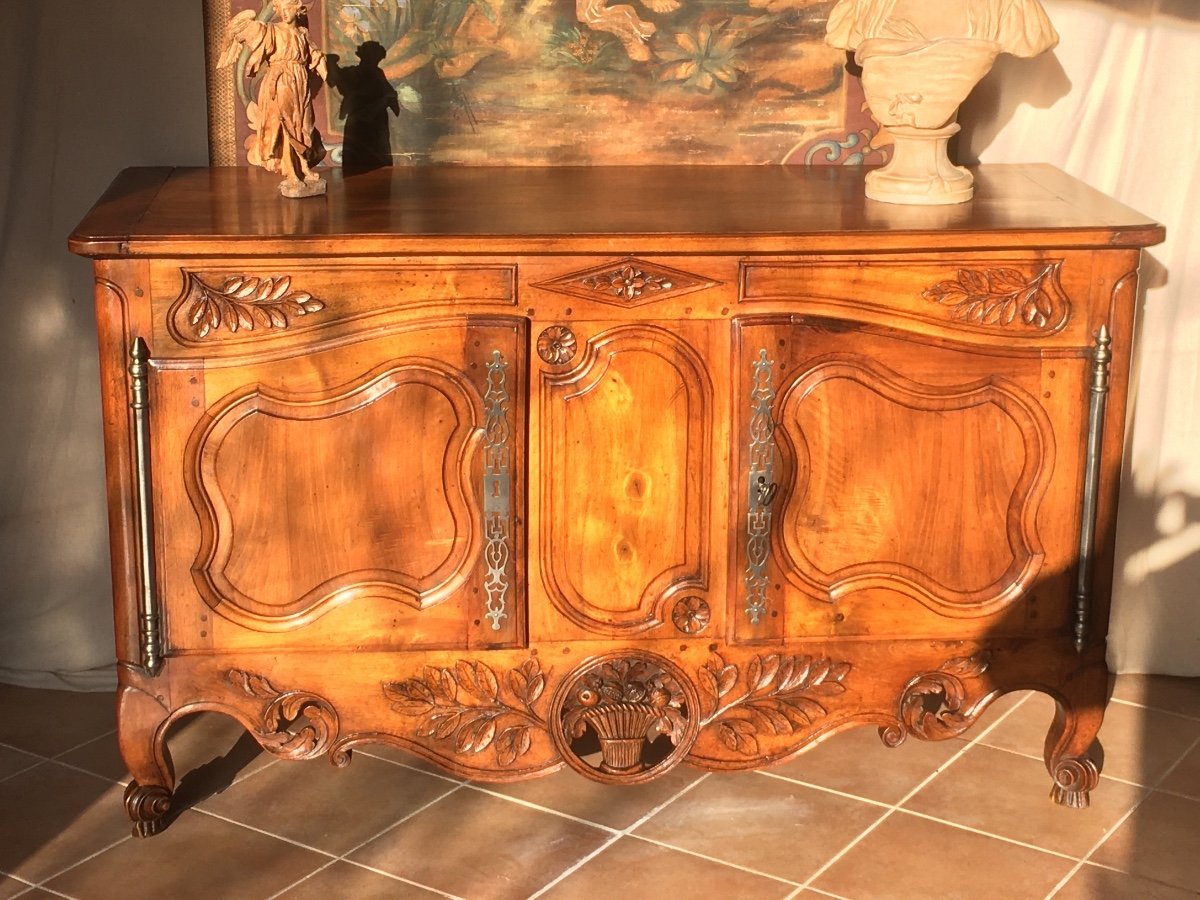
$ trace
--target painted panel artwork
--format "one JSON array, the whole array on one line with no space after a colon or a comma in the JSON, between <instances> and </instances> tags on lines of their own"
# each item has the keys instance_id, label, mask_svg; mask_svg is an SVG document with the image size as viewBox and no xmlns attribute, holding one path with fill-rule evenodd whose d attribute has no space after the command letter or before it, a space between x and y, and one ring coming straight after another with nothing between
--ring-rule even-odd
<instances>
[{"instance_id":1,"label":"painted panel artwork","mask_svg":"<svg viewBox=\"0 0 1200 900\"><path fill-rule=\"evenodd\" d=\"M333 164L599 165L660 164L883 163L888 157L887 138L866 112L859 81L846 72L846 54L823 43L831 0L460 0L311 0L306 11L311 38L327 54L329 77L316 102L317 123ZM263 23L274 16L271 0L205 0L209 74L210 140L214 164L246 164L247 140L257 123L256 78L247 74L245 56L227 69L213 71L229 18L249 9Z\"/></svg>"}]
</instances>

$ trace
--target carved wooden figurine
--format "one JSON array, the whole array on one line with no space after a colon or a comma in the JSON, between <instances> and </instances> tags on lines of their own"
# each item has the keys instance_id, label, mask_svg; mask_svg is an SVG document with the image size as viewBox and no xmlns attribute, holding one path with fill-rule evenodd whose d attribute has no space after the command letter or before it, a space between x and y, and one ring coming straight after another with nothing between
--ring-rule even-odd
<instances>
[{"instance_id":1,"label":"carved wooden figurine","mask_svg":"<svg viewBox=\"0 0 1200 900\"><path fill-rule=\"evenodd\" d=\"M894 139L893 157L887 166L867 176L866 196L887 202L928 205L964 202L973 196L973 177L966 169L952 165L946 152L949 139L960 129L955 121L958 108L1001 52L1029 58L1053 47L1059 38L1038 0L839 0L828 20L826 41L835 47L855 51L855 61L862 66L862 84L872 112Z\"/></svg>"},{"instance_id":2,"label":"carved wooden figurine","mask_svg":"<svg viewBox=\"0 0 1200 900\"><path fill-rule=\"evenodd\" d=\"M327 186L314 169L327 154L314 124L314 74L324 80L327 76L325 55L310 43L306 22L306 8L297 0L272 0L278 22L258 22L251 10L242 11L231 20L226 32L226 47L218 62L218 68L235 63L244 46L250 53L245 72L252 77L265 68L257 93L258 124L256 137L249 147L248 158L251 163L285 176L278 189L286 197L297 198L324 194Z\"/></svg>"}]
</instances>

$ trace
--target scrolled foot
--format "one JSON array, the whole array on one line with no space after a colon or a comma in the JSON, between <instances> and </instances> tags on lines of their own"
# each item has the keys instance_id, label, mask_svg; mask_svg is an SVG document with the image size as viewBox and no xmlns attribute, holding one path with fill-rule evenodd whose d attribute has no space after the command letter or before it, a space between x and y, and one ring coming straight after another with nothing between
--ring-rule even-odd
<instances>
[{"instance_id":1,"label":"scrolled foot","mask_svg":"<svg viewBox=\"0 0 1200 900\"><path fill-rule=\"evenodd\" d=\"M147 837L157 834L165 827L167 814L171 806L171 792L160 785L141 785L134 780L127 786L124 797L126 811L133 824L132 834L136 837Z\"/></svg>"},{"instance_id":2,"label":"scrolled foot","mask_svg":"<svg viewBox=\"0 0 1200 900\"><path fill-rule=\"evenodd\" d=\"M1054 783L1051 792L1051 797L1057 805L1078 809L1087 808L1090 804L1090 792L1098 783L1098 770L1094 762L1085 758L1068 758L1059 761L1054 767L1052 772Z\"/></svg>"}]
</instances>

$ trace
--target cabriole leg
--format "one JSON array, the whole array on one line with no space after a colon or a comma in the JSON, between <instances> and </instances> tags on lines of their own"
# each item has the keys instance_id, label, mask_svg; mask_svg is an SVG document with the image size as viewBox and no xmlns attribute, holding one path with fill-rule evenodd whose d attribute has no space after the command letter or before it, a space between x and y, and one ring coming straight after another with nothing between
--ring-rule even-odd
<instances>
[{"instance_id":1,"label":"cabriole leg","mask_svg":"<svg viewBox=\"0 0 1200 900\"><path fill-rule=\"evenodd\" d=\"M163 740L168 711L155 697L137 688L125 686L119 690L118 709L118 739L122 757L133 779L125 791L124 800L127 813L133 823L133 836L146 837L159 833L165 825L174 787L174 772L170 757Z\"/></svg>"},{"instance_id":2,"label":"cabriole leg","mask_svg":"<svg viewBox=\"0 0 1200 900\"><path fill-rule=\"evenodd\" d=\"M1067 683L1057 701L1056 713L1045 743L1045 763L1054 782L1051 792L1052 799L1060 805L1075 808L1087 808L1090 802L1090 791L1098 784L1099 770L1093 755L1093 750L1103 719L1107 688L1107 673L1103 666L1089 668Z\"/></svg>"}]
</instances>

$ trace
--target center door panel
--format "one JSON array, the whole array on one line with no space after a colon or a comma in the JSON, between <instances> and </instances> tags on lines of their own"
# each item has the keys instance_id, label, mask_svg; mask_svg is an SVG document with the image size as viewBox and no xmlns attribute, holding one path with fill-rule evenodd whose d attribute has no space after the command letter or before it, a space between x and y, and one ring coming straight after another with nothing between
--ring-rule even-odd
<instances>
[{"instance_id":1,"label":"center door panel","mask_svg":"<svg viewBox=\"0 0 1200 900\"><path fill-rule=\"evenodd\" d=\"M531 531L530 624L533 639L570 640L601 636L658 637L721 634L725 568L714 562L722 557L728 447L717 442L714 428L727 402L722 380L713 378L710 360L727 358L726 325L701 322L627 324L575 322L546 330L559 338L544 352L534 388L539 399L530 421L537 454L532 471L530 504L538 513Z\"/></svg>"}]
</instances>

